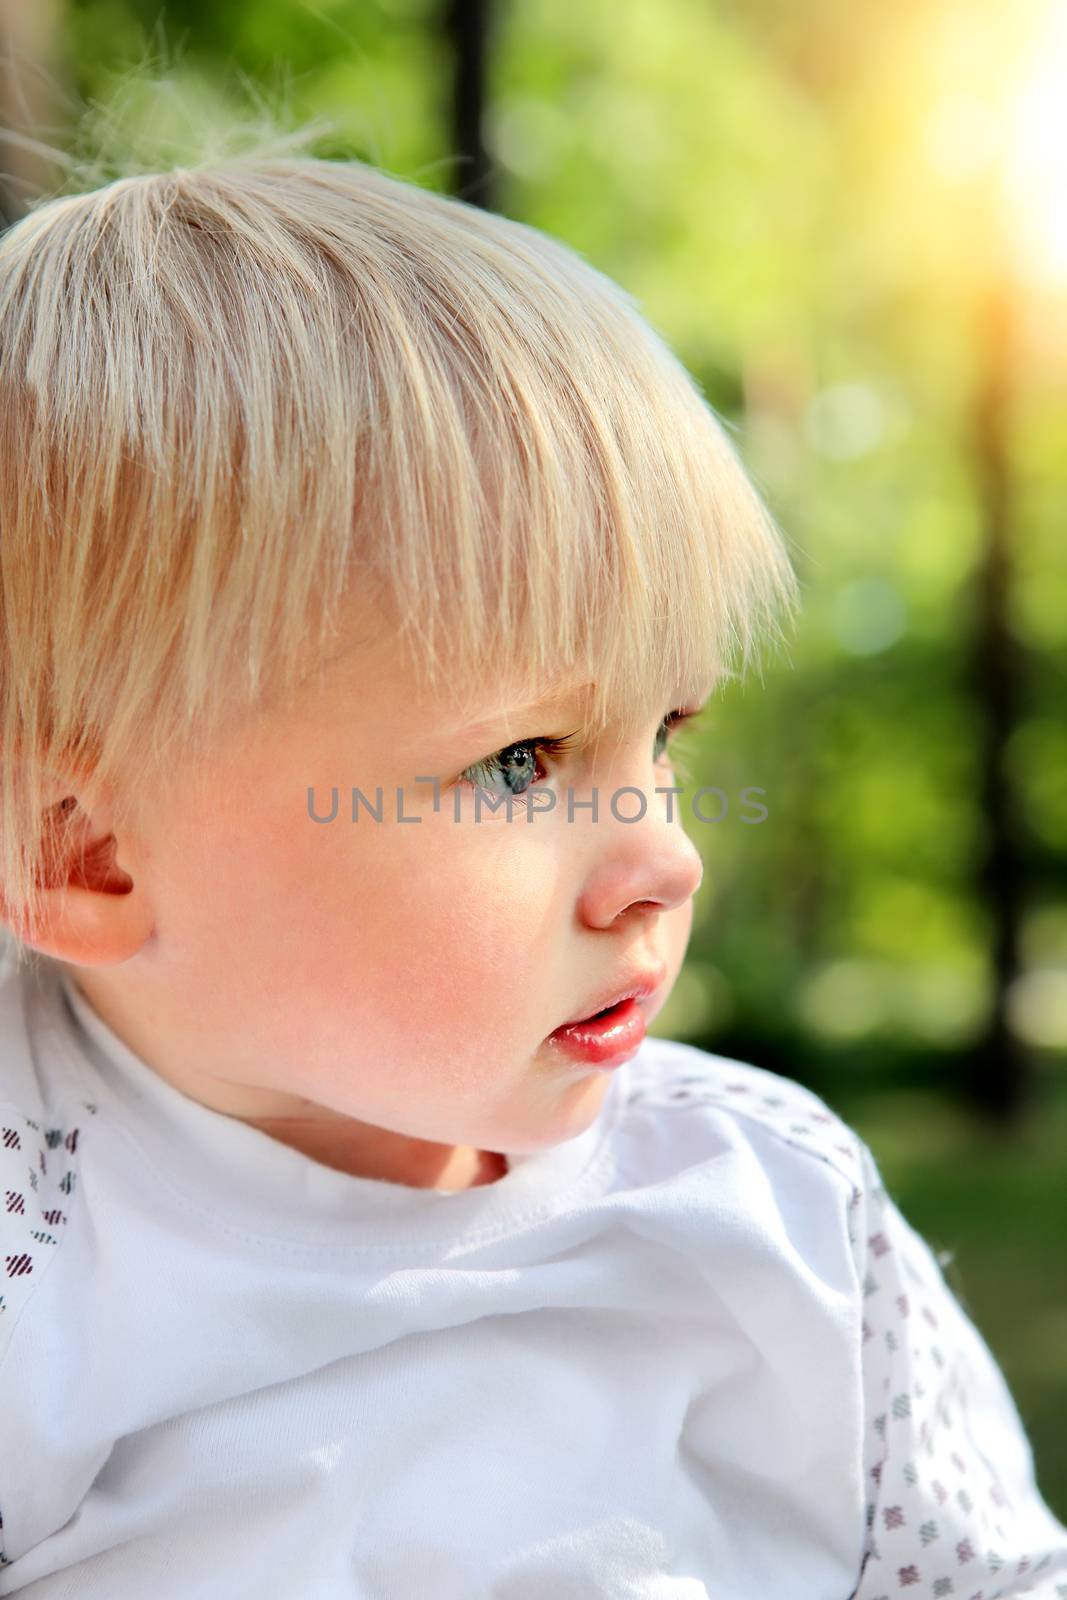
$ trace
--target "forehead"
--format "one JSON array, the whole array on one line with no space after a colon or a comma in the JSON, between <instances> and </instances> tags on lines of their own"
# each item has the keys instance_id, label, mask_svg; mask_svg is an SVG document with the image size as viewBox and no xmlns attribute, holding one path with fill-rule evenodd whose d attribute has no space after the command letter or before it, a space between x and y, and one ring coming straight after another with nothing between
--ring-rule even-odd
<instances>
[{"instance_id":1,"label":"forehead","mask_svg":"<svg viewBox=\"0 0 1067 1600\"><path fill-rule=\"evenodd\" d=\"M361 612L324 653L309 664L298 686L317 684L361 701L402 705L413 716L424 714L442 718L451 726L472 728L498 721L501 716L573 705L594 690L596 682L580 674L561 672L550 681L540 683L527 676L520 680L505 678L489 661L474 663L457 659L442 661L436 682L424 678L418 662L401 644L394 631Z\"/></svg>"},{"instance_id":2,"label":"forehead","mask_svg":"<svg viewBox=\"0 0 1067 1600\"><path fill-rule=\"evenodd\" d=\"M596 663L587 659L539 677L532 671L510 676L494 669L491 659L473 663L456 659L443 664L435 681L427 679L392 630L364 622L364 626L348 630L319 660L316 676L327 716L347 718L371 731L379 728L399 744L428 736L450 742L563 733L592 725L597 690L604 691L608 680L594 676ZM696 708L709 697L712 680L681 683L650 682L645 689L635 672L622 704L611 704L605 714L612 723L637 725L675 708ZM672 698L670 704L659 702L662 693Z\"/></svg>"}]
</instances>

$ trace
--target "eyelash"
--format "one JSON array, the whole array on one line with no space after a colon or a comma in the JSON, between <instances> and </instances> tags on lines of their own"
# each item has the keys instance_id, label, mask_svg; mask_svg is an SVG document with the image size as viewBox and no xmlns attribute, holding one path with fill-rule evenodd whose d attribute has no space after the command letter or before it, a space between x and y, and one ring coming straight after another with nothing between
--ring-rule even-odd
<instances>
[{"instance_id":1,"label":"eyelash","mask_svg":"<svg viewBox=\"0 0 1067 1600\"><path fill-rule=\"evenodd\" d=\"M470 766L461 775L461 780L469 782L476 787L481 786L469 775L473 773L495 773L503 765L498 759L506 753L517 750L531 750L537 757L546 756L555 760L572 748L580 730L576 730L570 734L559 738L541 737L518 741L501 748L485 759ZM703 712L697 711L673 710L664 718L658 731L666 730L668 737L684 724L699 720ZM525 796L528 791L511 796L513 802L524 806L526 802Z\"/></svg>"}]
</instances>

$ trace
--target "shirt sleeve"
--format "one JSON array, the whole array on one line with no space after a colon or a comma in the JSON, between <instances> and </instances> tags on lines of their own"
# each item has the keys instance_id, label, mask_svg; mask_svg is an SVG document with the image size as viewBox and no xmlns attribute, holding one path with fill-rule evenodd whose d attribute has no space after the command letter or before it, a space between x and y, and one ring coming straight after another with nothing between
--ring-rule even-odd
<instances>
[{"instance_id":1,"label":"shirt sleeve","mask_svg":"<svg viewBox=\"0 0 1067 1600\"><path fill-rule=\"evenodd\" d=\"M866 1536L858 1585L848 1600L950 1597L954 1600L1002 1600L1027 1595L1039 1600L1067 1600L1067 1528L1051 1513L1036 1484L1032 1449L1004 1377L985 1342L947 1284L937 1258L887 1194L871 1150L857 1138L862 1178L853 1191L849 1227L863 1299L862 1330Z\"/></svg>"}]
</instances>

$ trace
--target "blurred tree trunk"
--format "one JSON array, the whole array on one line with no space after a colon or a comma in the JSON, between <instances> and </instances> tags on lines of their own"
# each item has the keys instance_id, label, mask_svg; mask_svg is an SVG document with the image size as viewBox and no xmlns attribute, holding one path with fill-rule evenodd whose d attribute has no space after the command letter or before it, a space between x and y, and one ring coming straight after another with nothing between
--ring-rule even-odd
<instances>
[{"instance_id":1,"label":"blurred tree trunk","mask_svg":"<svg viewBox=\"0 0 1067 1600\"><path fill-rule=\"evenodd\" d=\"M55 118L60 96L56 74L60 31L61 0L0 0L0 130L49 143L55 140ZM56 182L58 169L43 155L4 137L0 142L0 230L22 217L31 202Z\"/></svg>"},{"instance_id":2,"label":"blurred tree trunk","mask_svg":"<svg viewBox=\"0 0 1067 1600\"><path fill-rule=\"evenodd\" d=\"M453 61L450 143L454 163L453 189L460 198L489 210L498 209L495 176L484 134L487 99L487 72L490 44L493 0L445 0L442 22L443 32Z\"/></svg>"},{"instance_id":3,"label":"blurred tree trunk","mask_svg":"<svg viewBox=\"0 0 1067 1600\"><path fill-rule=\"evenodd\" d=\"M991 920L993 992L988 1024L974 1051L971 1085L977 1107L991 1123L1010 1133L1026 1109L1031 1089L1027 1057L1008 1020L1010 990L1019 970L1019 946L1023 899L1023 859L1008 763L1008 744L1020 717L1020 651L1008 618L1012 554L1013 516L1009 435L1014 381L1015 317L1014 288L1008 268L992 271L981 309L979 347L985 362L974 414L973 449L984 519L984 545L977 580L977 600L972 648L971 683L981 731L980 772L984 849L978 876L979 897Z\"/></svg>"}]
</instances>

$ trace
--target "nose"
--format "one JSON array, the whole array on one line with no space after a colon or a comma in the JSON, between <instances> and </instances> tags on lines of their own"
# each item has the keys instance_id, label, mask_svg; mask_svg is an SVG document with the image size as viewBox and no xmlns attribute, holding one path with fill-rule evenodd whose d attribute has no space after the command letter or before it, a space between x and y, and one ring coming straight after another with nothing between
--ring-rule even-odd
<instances>
[{"instance_id":1,"label":"nose","mask_svg":"<svg viewBox=\"0 0 1067 1600\"><path fill-rule=\"evenodd\" d=\"M679 796L656 795L651 787L646 793L647 807L641 816L636 797L628 791L618 798L617 815L607 803L611 795L600 794L596 821L590 829L594 855L580 890L578 909L587 926L601 928L612 925L624 912L647 917L683 906L699 889L703 875L703 859L685 832L680 819ZM662 776L656 781L664 787Z\"/></svg>"}]
</instances>

